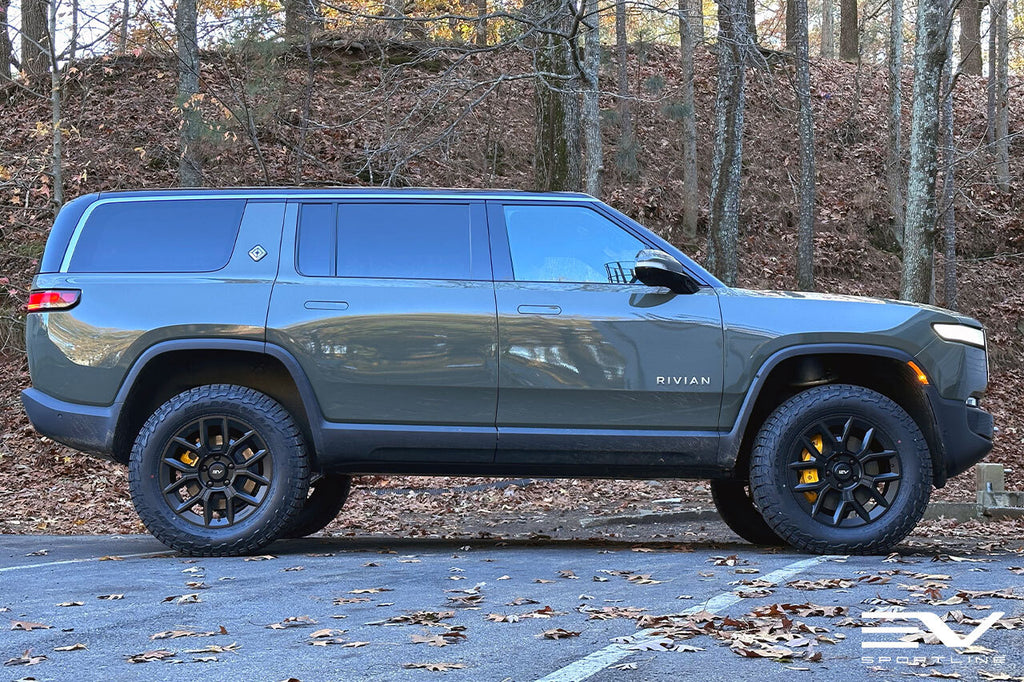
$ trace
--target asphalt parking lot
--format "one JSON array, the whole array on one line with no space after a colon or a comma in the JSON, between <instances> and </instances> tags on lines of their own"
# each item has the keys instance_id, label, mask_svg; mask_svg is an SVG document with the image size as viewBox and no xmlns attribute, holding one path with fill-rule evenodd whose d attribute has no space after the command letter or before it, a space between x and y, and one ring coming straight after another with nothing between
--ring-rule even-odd
<instances>
[{"instance_id":1,"label":"asphalt parking lot","mask_svg":"<svg viewBox=\"0 0 1024 682\"><path fill-rule=\"evenodd\" d=\"M707 679L798 678L825 675L838 679L905 679L909 676L959 675L961 679L1010 679L1023 674L1024 556L1017 553L977 553L971 556L818 557L757 549L749 545L684 545L570 541L465 543L441 540L313 539L275 543L266 557L199 559L179 558L148 536L0 536L0 617L9 623L0 637L6 679L68 680L99 679L179 680L200 677L261 680L674 680L699 673ZM916 648L862 648L865 638L898 643L899 634L864 634L863 612L885 608L939 613L961 637L975 628L974 622L1000 610L1004 615L969 648L922 643ZM919 622L901 621L887 625L925 627Z\"/></svg>"}]
</instances>

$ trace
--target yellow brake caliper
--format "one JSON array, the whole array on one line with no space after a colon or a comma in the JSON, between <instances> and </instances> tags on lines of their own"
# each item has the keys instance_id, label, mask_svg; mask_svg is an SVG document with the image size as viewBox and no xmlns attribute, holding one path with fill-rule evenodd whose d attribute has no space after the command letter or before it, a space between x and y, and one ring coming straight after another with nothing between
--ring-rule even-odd
<instances>
[{"instance_id":1,"label":"yellow brake caliper","mask_svg":"<svg viewBox=\"0 0 1024 682\"><path fill-rule=\"evenodd\" d=\"M817 483L819 480L817 468L800 469L800 484L806 484ZM823 440L821 435L816 435L811 438L812 443L817 450L814 454L815 457L821 455L823 444ZM804 494L808 501L812 503L816 501L818 493L814 492L805 492ZM812 460L812 455L808 450L804 449L801 456L803 462Z\"/></svg>"},{"instance_id":2,"label":"yellow brake caliper","mask_svg":"<svg viewBox=\"0 0 1024 682\"><path fill-rule=\"evenodd\" d=\"M185 451L179 458L183 463L191 467L195 467L199 460L198 455Z\"/></svg>"}]
</instances>

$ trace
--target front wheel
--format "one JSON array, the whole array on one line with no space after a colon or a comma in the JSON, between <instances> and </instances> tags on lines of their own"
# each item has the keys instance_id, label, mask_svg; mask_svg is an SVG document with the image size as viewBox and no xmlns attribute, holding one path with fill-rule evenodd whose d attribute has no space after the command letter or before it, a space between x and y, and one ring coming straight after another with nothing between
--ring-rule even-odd
<instances>
[{"instance_id":1,"label":"front wheel","mask_svg":"<svg viewBox=\"0 0 1024 682\"><path fill-rule=\"evenodd\" d=\"M224 556L251 553L274 541L297 517L306 498L309 481L309 467L301 433L289 413L273 399L252 389L233 385L205 385L180 393L159 407L141 429L130 455L130 485L133 504L146 527L159 541L184 554L198 556Z\"/></svg>"},{"instance_id":2,"label":"front wheel","mask_svg":"<svg viewBox=\"0 0 1024 682\"><path fill-rule=\"evenodd\" d=\"M932 489L932 465L928 446L917 424L901 407L885 396L864 387L849 385L826 385L803 391L776 409L765 422L757 436L751 456L750 482L754 500L768 525L783 539L802 550L818 553L869 554L888 552L911 532L923 515Z\"/></svg>"}]
</instances>

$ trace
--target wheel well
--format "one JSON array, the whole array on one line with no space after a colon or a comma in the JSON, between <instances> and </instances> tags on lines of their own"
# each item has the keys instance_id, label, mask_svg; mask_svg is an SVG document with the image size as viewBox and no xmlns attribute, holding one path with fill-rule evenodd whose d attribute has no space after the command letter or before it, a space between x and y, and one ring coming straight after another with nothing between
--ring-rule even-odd
<instances>
[{"instance_id":1,"label":"wheel well","mask_svg":"<svg viewBox=\"0 0 1024 682\"><path fill-rule=\"evenodd\" d=\"M175 395L197 386L212 384L233 384L252 388L266 394L281 404L295 419L305 439L309 456L315 461L315 449L306 409L293 377L281 361L264 353L230 350L182 350L163 353L151 359L139 373L130 389L115 434L113 455L118 462L127 463L135 437L149 416L161 405Z\"/></svg>"},{"instance_id":2,"label":"wheel well","mask_svg":"<svg viewBox=\"0 0 1024 682\"><path fill-rule=\"evenodd\" d=\"M813 354L785 359L772 369L759 392L747 422L738 452L735 471L744 477L749 469L751 448L760 426L777 407L797 393L818 385L838 383L861 386L881 393L902 407L915 421L926 439L933 460L934 484L940 488L946 483L942 474L940 442L930 404L915 372L904 362L883 356L844 354Z\"/></svg>"}]
</instances>

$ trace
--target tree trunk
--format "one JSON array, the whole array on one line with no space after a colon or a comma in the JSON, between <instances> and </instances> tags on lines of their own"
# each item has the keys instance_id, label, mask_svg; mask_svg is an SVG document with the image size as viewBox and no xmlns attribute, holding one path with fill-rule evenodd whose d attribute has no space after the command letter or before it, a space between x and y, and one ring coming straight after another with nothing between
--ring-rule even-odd
<instances>
[{"instance_id":1,"label":"tree trunk","mask_svg":"<svg viewBox=\"0 0 1024 682\"><path fill-rule=\"evenodd\" d=\"M959 68L962 73L978 76L982 75L981 26L981 13L983 5L983 0L962 0L959 9L960 22L961 28L959 44L960 48L960 64Z\"/></svg>"},{"instance_id":2,"label":"tree trunk","mask_svg":"<svg viewBox=\"0 0 1024 682\"><path fill-rule=\"evenodd\" d=\"M634 182L638 176L637 146L632 118L632 104L629 84L627 26L625 0L617 0L615 8L616 40L616 48L618 67L618 107L620 130L620 138L617 153L618 166L623 182Z\"/></svg>"},{"instance_id":3,"label":"tree trunk","mask_svg":"<svg viewBox=\"0 0 1024 682\"><path fill-rule=\"evenodd\" d=\"M201 186L203 182L201 161L198 152L202 121L197 95L199 90L200 63L197 33L197 0L178 0L175 16L175 24L177 33L178 65L178 102L182 112L183 119L180 132L181 157L179 163L179 184L184 187Z\"/></svg>"},{"instance_id":4,"label":"tree trunk","mask_svg":"<svg viewBox=\"0 0 1024 682\"><path fill-rule=\"evenodd\" d=\"M51 122L52 130L51 171L53 186L51 200L58 213L64 203L63 158L62 121L62 107L56 44L57 28L57 2L50 4L46 41L47 57L51 66L49 70L50 83Z\"/></svg>"},{"instance_id":5,"label":"tree trunk","mask_svg":"<svg viewBox=\"0 0 1024 682\"><path fill-rule=\"evenodd\" d=\"M475 44L480 47L487 47L487 42L488 21L487 16L488 11L487 4L487 0L476 0L477 15L478 19L475 28Z\"/></svg>"},{"instance_id":6,"label":"tree trunk","mask_svg":"<svg viewBox=\"0 0 1024 682\"><path fill-rule=\"evenodd\" d=\"M901 279L901 298L917 302L928 302L932 286L934 238L936 223L935 189L936 185L938 136L940 116L940 84L945 54L945 35L947 24L947 0L920 0L918 5L908 187L903 261Z\"/></svg>"},{"instance_id":7,"label":"tree trunk","mask_svg":"<svg viewBox=\"0 0 1024 682\"><path fill-rule=\"evenodd\" d=\"M858 12L857 0L840 0L840 58L845 61L856 62L859 58L859 45Z\"/></svg>"},{"instance_id":8,"label":"tree trunk","mask_svg":"<svg viewBox=\"0 0 1024 682\"><path fill-rule=\"evenodd\" d=\"M584 48L584 64L586 83L583 100L582 124L584 132L585 163L584 176L584 191L593 196L600 197L603 160L600 117L599 96L600 92L599 77L601 53L600 32L600 19L597 0L586 0L583 9L585 14L584 21L586 28Z\"/></svg>"},{"instance_id":9,"label":"tree trunk","mask_svg":"<svg viewBox=\"0 0 1024 682\"><path fill-rule=\"evenodd\" d=\"M0 82L11 79L11 68L13 48L8 27L9 8L10 0L0 0Z\"/></svg>"},{"instance_id":10,"label":"tree trunk","mask_svg":"<svg viewBox=\"0 0 1024 682\"><path fill-rule=\"evenodd\" d=\"M705 34L703 4L703 0L683 0L688 4L689 12L690 25L693 30L693 39L695 44L704 42L705 38Z\"/></svg>"},{"instance_id":11,"label":"tree trunk","mask_svg":"<svg viewBox=\"0 0 1024 682\"><path fill-rule=\"evenodd\" d=\"M68 62L74 62L76 58L78 44L79 24L79 13L80 11L79 0L72 0L71 9L71 25L68 50Z\"/></svg>"},{"instance_id":12,"label":"tree trunk","mask_svg":"<svg viewBox=\"0 0 1024 682\"><path fill-rule=\"evenodd\" d=\"M830 59L835 58L835 41L834 18L835 11L834 6L834 0L822 0L822 15L821 32L820 55L821 57Z\"/></svg>"},{"instance_id":13,"label":"tree trunk","mask_svg":"<svg viewBox=\"0 0 1024 682\"><path fill-rule=\"evenodd\" d=\"M565 37L571 31L572 11L564 0L538 0L534 5L535 18L539 21L546 21L544 33L537 33L535 40L537 74L535 80L536 133L534 155L535 186L542 191L580 191L582 182L580 150L580 119L581 109L578 96L578 81L571 53L572 46Z\"/></svg>"},{"instance_id":14,"label":"tree trunk","mask_svg":"<svg viewBox=\"0 0 1024 682\"><path fill-rule=\"evenodd\" d=\"M758 40L756 18L756 0L746 0L745 5L745 13L747 25L747 31L753 43L757 44Z\"/></svg>"},{"instance_id":15,"label":"tree trunk","mask_svg":"<svg viewBox=\"0 0 1024 682\"><path fill-rule=\"evenodd\" d=\"M956 226L955 219L956 178L955 169L957 152L954 129L953 88L955 81L956 64L954 60L952 32L947 30L946 47L946 70L945 87L946 93L942 103L942 122L944 143L943 150L943 178L941 203L944 252L944 262L943 283L945 308L956 310L957 302Z\"/></svg>"},{"instance_id":16,"label":"tree trunk","mask_svg":"<svg viewBox=\"0 0 1024 682\"><path fill-rule=\"evenodd\" d=\"M123 0L122 13L119 29L119 54L124 55L127 51L129 14L130 8L129 0Z\"/></svg>"},{"instance_id":17,"label":"tree trunk","mask_svg":"<svg viewBox=\"0 0 1024 682\"><path fill-rule=\"evenodd\" d=\"M21 61L22 69L26 74L30 84L35 88L41 88L49 85L48 70L50 60L46 51L48 12L48 0L23 0L21 6L22 19L21 42Z\"/></svg>"},{"instance_id":18,"label":"tree trunk","mask_svg":"<svg viewBox=\"0 0 1024 682\"><path fill-rule=\"evenodd\" d=\"M808 33L808 17L807 0L786 0L794 9L794 53L796 73L796 92L799 106L798 125L800 168L797 270L799 288L806 291L814 290L813 264L814 260L815 178L814 122L811 96Z\"/></svg>"},{"instance_id":19,"label":"tree trunk","mask_svg":"<svg viewBox=\"0 0 1024 682\"><path fill-rule=\"evenodd\" d=\"M786 50L795 54L797 49L797 19L796 15L797 9L795 0L784 0L785 4L785 46Z\"/></svg>"},{"instance_id":20,"label":"tree trunk","mask_svg":"<svg viewBox=\"0 0 1024 682\"><path fill-rule=\"evenodd\" d=\"M745 97L745 66L753 46L744 0L720 0L718 4L719 31L718 38L718 81L716 95L715 126L711 186L711 206L708 263L713 273L729 286L735 285L738 275L737 245L739 229L740 187L741 178L743 126Z\"/></svg>"},{"instance_id":21,"label":"tree trunk","mask_svg":"<svg viewBox=\"0 0 1024 682\"><path fill-rule=\"evenodd\" d=\"M998 5L1005 4L1005 0L992 0L989 4L989 37L987 93L986 122L986 139L989 144L993 144L995 137L996 96L997 80L996 76L998 57L998 45L996 28Z\"/></svg>"},{"instance_id":22,"label":"tree trunk","mask_svg":"<svg viewBox=\"0 0 1024 682\"><path fill-rule=\"evenodd\" d=\"M1009 192L1011 180L1009 162L1008 103L1008 64L1009 54L1007 2L1002 0L999 6L996 23L997 40L996 89L996 101L994 138L996 157L995 166L997 187L1004 192Z\"/></svg>"},{"instance_id":23,"label":"tree trunk","mask_svg":"<svg viewBox=\"0 0 1024 682\"><path fill-rule=\"evenodd\" d=\"M889 31L888 58L888 104L887 121L889 142L886 161L886 178L888 193L889 207L893 217L892 232L894 240L899 244L903 244L905 212L903 185L904 181L902 139L902 92L903 19L904 15L903 0L891 0L891 13Z\"/></svg>"},{"instance_id":24,"label":"tree trunk","mask_svg":"<svg viewBox=\"0 0 1024 682\"><path fill-rule=\"evenodd\" d=\"M695 22L703 18L691 16L687 13L687 0L679 0L680 56L682 87L681 97L683 209L683 238L688 243L693 243L697 237L699 203L697 169L697 131L696 126L694 85L695 67L694 58L696 38Z\"/></svg>"},{"instance_id":25,"label":"tree trunk","mask_svg":"<svg viewBox=\"0 0 1024 682\"><path fill-rule=\"evenodd\" d=\"M299 37L308 35L316 18L316 12L312 0L285 0L284 4L285 14L285 36Z\"/></svg>"}]
</instances>

